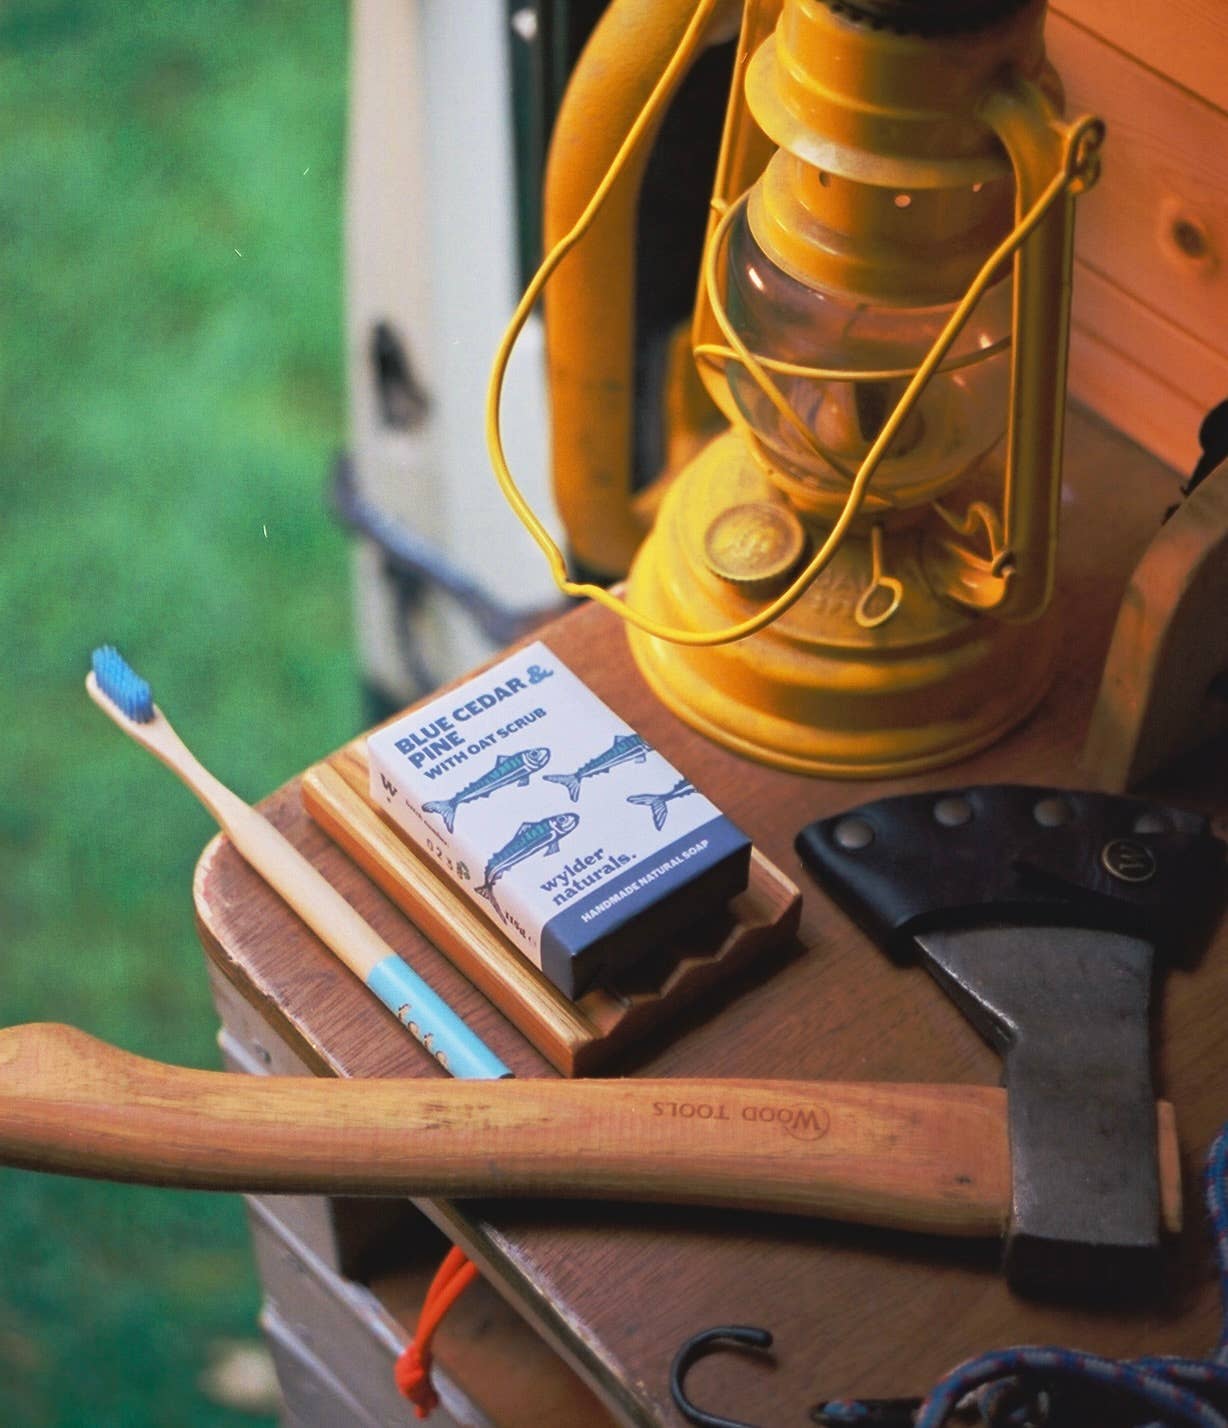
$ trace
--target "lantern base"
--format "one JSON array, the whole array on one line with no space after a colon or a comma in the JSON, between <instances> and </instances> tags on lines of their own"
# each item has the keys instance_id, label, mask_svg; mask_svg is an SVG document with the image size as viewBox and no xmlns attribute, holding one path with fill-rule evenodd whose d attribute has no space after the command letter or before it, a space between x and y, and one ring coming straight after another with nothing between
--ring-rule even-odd
<instances>
[{"instance_id":1,"label":"lantern base","mask_svg":"<svg viewBox=\"0 0 1228 1428\"><path fill-rule=\"evenodd\" d=\"M933 589L941 564L934 554L943 536L928 511L892 512L883 520L877 571L900 583L898 605L886 620L866 626L883 613L864 597L876 570L869 531L847 537L825 570L791 609L766 630L735 643L707 648L673 644L631 629L634 658L656 694L676 715L713 740L755 760L794 772L845 778L899 776L956 761L999 739L1033 710L1051 682L1056 652L1057 626L1051 615L1026 625L1013 625L962 608ZM794 513L751 458L737 433L730 432L711 443L674 481L628 579L628 603L662 623L697 630L716 629L754 616L783 586L781 575L768 593L756 581L714 573L710 532L727 530L730 510L773 504ZM746 544L752 554L762 530L757 524ZM822 530L809 530L812 545L822 539Z\"/></svg>"}]
</instances>

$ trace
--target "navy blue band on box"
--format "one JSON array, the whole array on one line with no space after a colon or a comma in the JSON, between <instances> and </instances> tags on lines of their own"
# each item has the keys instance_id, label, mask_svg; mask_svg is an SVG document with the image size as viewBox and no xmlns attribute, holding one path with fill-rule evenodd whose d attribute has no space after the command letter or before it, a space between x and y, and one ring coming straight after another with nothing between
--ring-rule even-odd
<instances>
[{"instance_id":1,"label":"navy blue band on box","mask_svg":"<svg viewBox=\"0 0 1228 1428\"><path fill-rule=\"evenodd\" d=\"M747 886L751 841L721 814L707 823L626 870L544 924L541 939L542 970L557 985L576 996L596 979L631 965L657 949L665 938L686 926L710 917Z\"/></svg>"}]
</instances>

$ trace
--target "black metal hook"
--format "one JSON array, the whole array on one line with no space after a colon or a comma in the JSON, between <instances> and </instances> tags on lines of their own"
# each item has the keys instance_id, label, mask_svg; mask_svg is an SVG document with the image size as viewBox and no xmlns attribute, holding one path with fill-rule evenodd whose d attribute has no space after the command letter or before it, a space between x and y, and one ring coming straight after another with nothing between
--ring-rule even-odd
<instances>
[{"instance_id":1,"label":"black metal hook","mask_svg":"<svg viewBox=\"0 0 1228 1428\"><path fill-rule=\"evenodd\" d=\"M765 1329L744 1325L710 1327L686 1340L676 1354L670 1370L670 1389L675 1404L688 1421L703 1428L755 1428L740 1420L736 1420L710 1413L696 1406L687 1396L684 1384L686 1374L696 1361L724 1344L762 1352L769 1350L773 1341L771 1333Z\"/></svg>"}]
</instances>

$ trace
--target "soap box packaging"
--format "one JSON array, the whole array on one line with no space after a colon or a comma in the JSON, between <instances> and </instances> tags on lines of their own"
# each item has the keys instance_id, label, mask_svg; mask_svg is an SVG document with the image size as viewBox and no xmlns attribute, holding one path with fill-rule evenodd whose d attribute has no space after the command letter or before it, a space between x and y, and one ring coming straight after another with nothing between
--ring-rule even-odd
<instances>
[{"instance_id":1,"label":"soap box packaging","mask_svg":"<svg viewBox=\"0 0 1228 1428\"><path fill-rule=\"evenodd\" d=\"M578 997L592 982L656 949L668 935L737 895L747 885L751 844L747 838L654 749L611 710L544 643L536 642L368 736L371 798L533 964L569 997Z\"/></svg>"}]
</instances>

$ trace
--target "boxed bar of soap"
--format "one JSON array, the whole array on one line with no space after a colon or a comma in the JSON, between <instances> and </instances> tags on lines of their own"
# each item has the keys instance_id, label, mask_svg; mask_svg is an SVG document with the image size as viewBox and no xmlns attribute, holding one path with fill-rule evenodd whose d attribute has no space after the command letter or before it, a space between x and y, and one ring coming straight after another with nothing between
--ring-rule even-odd
<instances>
[{"instance_id":1,"label":"boxed bar of soap","mask_svg":"<svg viewBox=\"0 0 1228 1428\"><path fill-rule=\"evenodd\" d=\"M595 981L657 949L672 932L721 906L747 886L751 842L681 774L609 708L543 644L538 641L368 737L371 798L408 836L559 989L574 999Z\"/></svg>"}]
</instances>

